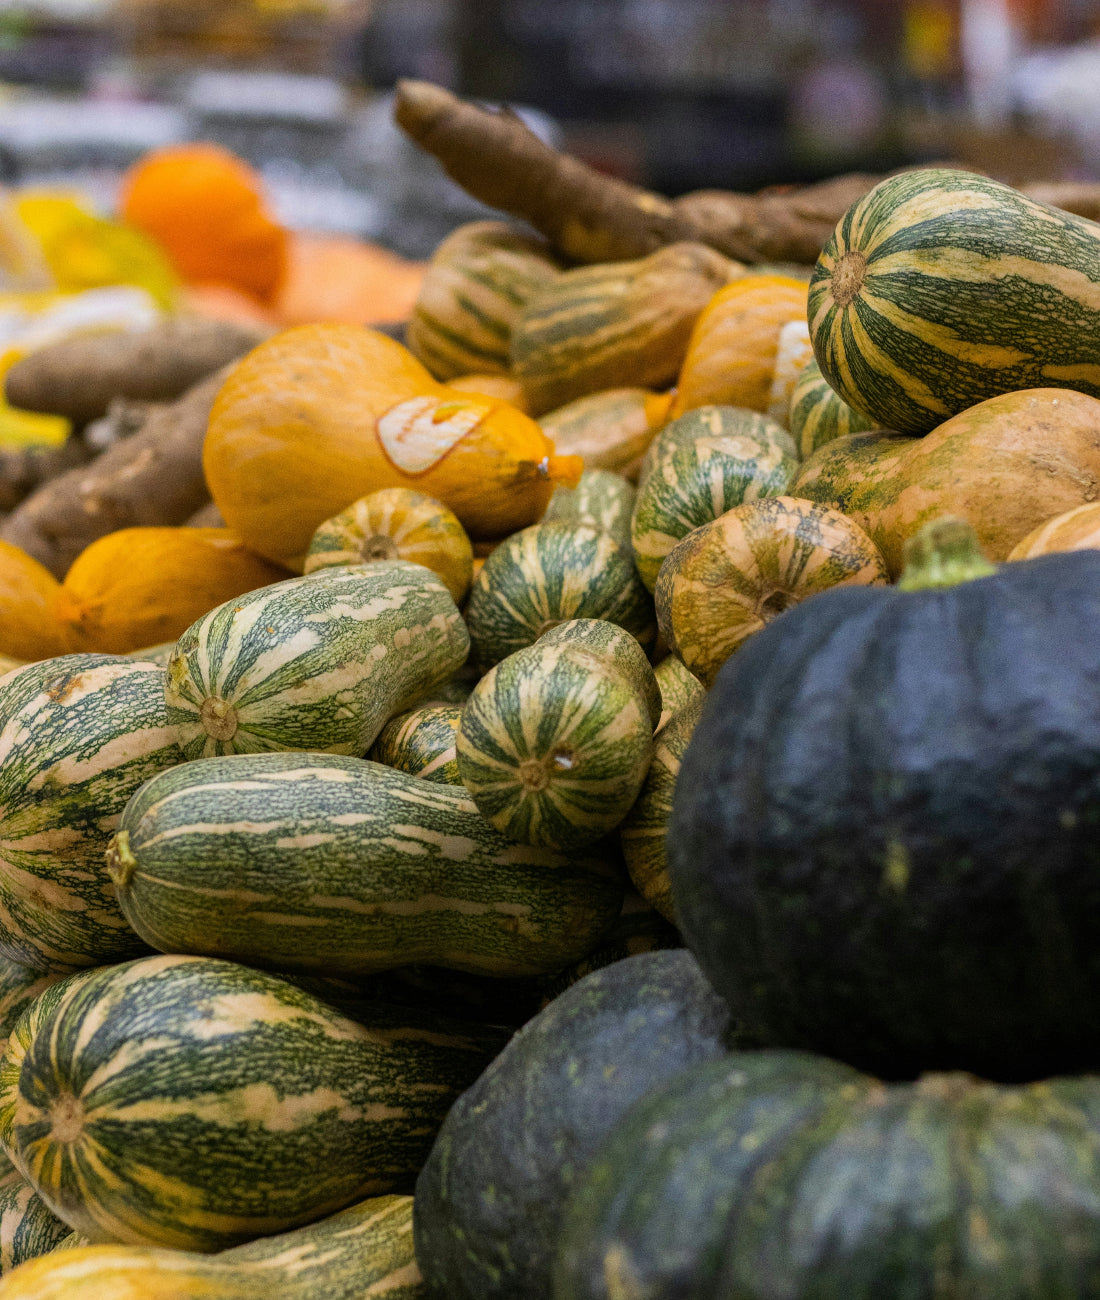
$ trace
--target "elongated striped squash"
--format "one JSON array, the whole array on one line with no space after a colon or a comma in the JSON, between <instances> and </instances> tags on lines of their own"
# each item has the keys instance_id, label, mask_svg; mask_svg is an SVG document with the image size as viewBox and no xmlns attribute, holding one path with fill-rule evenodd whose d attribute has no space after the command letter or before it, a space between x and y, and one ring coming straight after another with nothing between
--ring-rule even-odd
<instances>
[{"instance_id":1,"label":"elongated striped squash","mask_svg":"<svg viewBox=\"0 0 1100 1300\"><path fill-rule=\"evenodd\" d=\"M555 279L560 269L544 243L501 222L481 221L463 224L440 243L433 254L406 331L407 346L438 380L450 380L473 372L506 375L510 370L510 337L528 299L539 288Z\"/></svg>"},{"instance_id":2,"label":"elongated striped squash","mask_svg":"<svg viewBox=\"0 0 1100 1300\"><path fill-rule=\"evenodd\" d=\"M362 756L389 717L461 667L470 643L460 614L442 581L423 566L399 559L366 566L337 566L275 584L218 607L191 626L180 639L167 672L168 715L186 758L271 750L311 750Z\"/></svg>"},{"instance_id":3,"label":"elongated striped squash","mask_svg":"<svg viewBox=\"0 0 1100 1300\"><path fill-rule=\"evenodd\" d=\"M599 857L566 859L561 853L522 847L493 830L464 791L424 781L370 761L305 754L261 754L212 758L178 768L141 789L127 808L107 858L122 909L136 931L162 951L220 954L278 969L330 972L368 972L421 962L491 975L539 974L565 965L593 948L621 904L622 881Z\"/></svg>"},{"instance_id":4,"label":"elongated striped squash","mask_svg":"<svg viewBox=\"0 0 1100 1300\"><path fill-rule=\"evenodd\" d=\"M392 718L383 728L369 754L371 760L432 782L454 786L462 785L457 766L456 737L463 707L459 704L434 704L422 706Z\"/></svg>"},{"instance_id":5,"label":"elongated striped squash","mask_svg":"<svg viewBox=\"0 0 1100 1300\"><path fill-rule=\"evenodd\" d=\"M661 731L676 713L687 705L703 698L706 692L703 685L684 665L676 656L669 654L655 667L654 674L660 691L662 708L656 731Z\"/></svg>"},{"instance_id":6,"label":"elongated striped squash","mask_svg":"<svg viewBox=\"0 0 1100 1300\"><path fill-rule=\"evenodd\" d=\"M808 313L815 354L826 378L846 402L884 428L923 435L953 415L997 395L1025 389L1063 387L1100 397L1100 225L1035 201L990 178L952 169L918 169L887 178L847 211L823 250L811 280Z\"/></svg>"},{"instance_id":7,"label":"elongated striped squash","mask_svg":"<svg viewBox=\"0 0 1100 1300\"><path fill-rule=\"evenodd\" d=\"M121 959L145 950L122 917L103 863L103 854L129 796L149 777L182 761L164 704L164 672L157 666L120 657L84 654L65 656L32 664L7 675L0 684L0 943L0 955L43 972Z\"/></svg>"},{"instance_id":8,"label":"elongated striped squash","mask_svg":"<svg viewBox=\"0 0 1100 1300\"><path fill-rule=\"evenodd\" d=\"M212 1251L313 1221L366 1196L409 1189L451 1100L475 1079L502 1044L503 1032L379 1004L368 1027L352 1021L284 980L228 962L182 956L157 956L97 970L70 985L39 1025L22 1061L12 1129L12 1145L40 1196L60 1217L91 1240Z\"/></svg>"},{"instance_id":9,"label":"elongated striped squash","mask_svg":"<svg viewBox=\"0 0 1100 1300\"><path fill-rule=\"evenodd\" d=\"M375 563L399 558L426 566L442 580L456 603L463 601L472 580L473 547L459 520L446 506L425 494L405 488L387 488L361 498L316 529L303 566L307 575L326 567Z\"/></svg>"},{"instance_id":10,"label":"elongated striped squash","mask_svg":"<svg viewBox=\"0 0 1100 1300\"><path fill-rule=\"evenodd\" d=\"M22 1269L18 1275L0 1284L0 1300L368 1300L424 1300L426 1294L413 1252L411 1195L373 1197L307 1226L210 1255L151 1247L109 1245L83 1246Z\"/></svg>"},{"instance_id":11,"label":"elongated striped squash","mask_svg":"<svg viewBox=\"0 0 1100 1300\"><path fill-rule=\"evenodd\" d=\"M604 469L619 473L632 481L636 479L641 460L659 429L664 425L673 399L673 393L656 393L643 388L619 388L602 391L580 398L542 416L539 422L544 432L553 442L560 455L572 454L582 456L587 470Z\"/></svg>"},{"instance_id":12,"label":"elongated striped squash","mask_svg":"<svg viewBox=\"0 0 1100 1300\"><path fill-rule=\"evenodd\" d=\"M644 781L653 754L653 719L645 699L609 656L600 655L576 643L551 644L541 640L499 662L478 684L463 708L457 742L459 771L464 785L485 818L507 836L526 844L572 850L595 842L614 829L630 809Z\"/></svg>"},{"instance_id":13,"label":"elongated striped squash","mask_svg":"<svg viewBox=\"0 0 1100 1300\"><path fill-rule=\"evenodd\" d=\"M543 517L543 522L560 521L591 526L609 532L618 542L630 545L630 523L635 497L634 485L622 475L609 470L597 469L585 469L576 488L561 487L557 488Z\"/></svg>"},{"instance_id":14,"label":"elongated striped squash","mask_svg":"<svg viewBox=\"0 0 1100 1300\"><path fill-rule=\"evenodd\" d=\"M874 421L848 405L832 387L822 373L816 358L812 358L802 370L791 394L787 425L803 460L828 442L851 433L868 431L874 428Z\"/></svg>"},{"instance_id":15,"label":"elongated striped squash","mask_svg":"<svg viewBox=\"0 0 1100 1300\"><path fill-rule=\"evenodd\" d=\"M46 1254L54 1249L70 1232L69 1226L63 1222L49 1209L6 1155L0 1155L0 1276L4 1276L24 1262Z\"/></svg>"},{"instance_id":16,"label":"elongated striped squash","mask_svg":"<svg viewBox=\"0 0 1100 1300\"><path fill-rule=\"evenodd\" d=\"M661 711L661 694L653 668L637 640L617 625L601 619L576 619L559 624L545 632L539 639L540 644L565 644L576 645L612 662L639 694L643 700L654 727L659 722Z\"/></svg>"},{"instance_id":17,"label":"elongated striped squash","mask_svg":"<svg viewBox=\"0 0 1100 1300\"><path fill-rule=\"evenodd\" d=\"M693 324L716 292L744 269L704 244L684 242L666 246L637 261L595 264L564 271L532 294L511 334L511 370L522 381L532 411L546 412L592 393L627 385L661 389L673 383L684 359Z\"/></svg>"},{"instance_id":18,"label":"elongated striped squash","mask_svg":"<svg viewBox=\"0 0 1100 1300\"><path fill-rule=\"evenodd\" d=\"M532 526L511 536L491 553L473 584L465 612L475 664L483 673L508 655L528 645L556 624L573 619L598 618L621 625L646 647L655 634L651 599L637 574L630 553L606 532L587 526L555 521Z\"/></svg>"}]
</instances>

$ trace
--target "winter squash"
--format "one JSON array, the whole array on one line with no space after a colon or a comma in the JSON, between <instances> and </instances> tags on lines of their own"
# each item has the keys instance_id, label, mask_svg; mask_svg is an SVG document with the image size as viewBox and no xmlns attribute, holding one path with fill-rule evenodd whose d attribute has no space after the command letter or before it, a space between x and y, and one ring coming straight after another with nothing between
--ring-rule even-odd
<instances>
[{"instance_id":1,"label":"winter squash","mask_svg":"<svg viewBox=\"0 0 1100 1300\"><path fill-rule=\"evenodd\" d=\"M18 661L30 661L68 653L82 647L71 627L60 623L57 606L60 596L60 585L54 575L39 562L15 545L0 540L0 652Z\"/></svg>"},{"instance_id":2,"label":"winter squash","mask_svg":"<svg viewBox=\"0 0 1100 1300\"><path fill-rule=\"evenodd\" d=\"M1008 560L1030 559L1039 555L1071 550L1088 549L1100 549L1100 502L1089 502L1048 520L1019 541L1008 554Z\"/></svg>"},{"instance_id":3,"label":"winter squash","mask_svg":"<svg viewBox=\"0 0 1100 1300\"><path fill-rule=\"evenodd\" d=\"M827 442L850 433L865 432L874 428L874 422L847 404L825 379L815 358L811 358L799 374L790 396L787 425L803 459L807 458Z\"/></svg>"},{"instance_id":4,"label":"winter squash","mask_svg":"<svg viewBox=\"0 0 1100 1300\"><path fill-rule=\"evenodd\" d=\"M613 471L633 481L638 477L639 463L667 418L674 394L658 393L640 388L622 388L602 391L578 399L540 417L540 425L560 453L582 456L587 470L602 469Z\"/></svg>"},{"instance_id":5,"label":"winter squash","mask_svg":"<svg viewBox=\"0 0 1100 1300\"><path fill-rule=\"evenodd\" d=\"M369 754L370 759L423 779L442 784L461 786L456 753L456 739L462 712L461 704L430 704L396 715L382 729Z\"/></svg>"},{"instance_id":6,"label":"winter squash","mask_svg":"<svg viewBox=\"0 0 1100 1300\"><path fill-rule=\"evenodd\" d=\"M362 240L295 230L289 234L286 272L271 307L279 323L284 327L327 321L365 325L408 320L425 275L425 264L409 261L379 246Z\"/></svg>"},{"instance_id":7,"label":"winter squash","mask_svg":"<svg viewBox=\"0 0 1100 1300\"><path fill-rule=\"evenodd\" d=\"M596 468L584 470L576 488L560 487L556 489L543 517L543 522L560 521L582 524L601 529L609 533L620 543L629 546L631 538L631 517L635 501L635 488L627 478L609 470Z\"/></svg>"}]
</instances>

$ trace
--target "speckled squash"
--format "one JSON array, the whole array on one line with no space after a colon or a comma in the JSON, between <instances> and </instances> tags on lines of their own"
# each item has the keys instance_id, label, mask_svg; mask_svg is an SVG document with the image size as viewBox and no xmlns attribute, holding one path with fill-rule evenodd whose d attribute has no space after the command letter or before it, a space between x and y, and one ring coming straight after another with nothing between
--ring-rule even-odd
<instances>
[{"instance_id":1,"label":"speckled squash","mask_svg":"<svg viewBox=\"0 0 1100 1300\"><path fill-rule=\"evenodd\" d=\"M458 226L434 251L407 329L407 346L438 380L448 380L473 373L508 375L510 365L509 352L511 333L532 293L556 277L560 269L545 243L499 221L479 221Z\"/></svg>"},{"instance_id":2,"label":"speckled squash","mask_svg":"<svg viewBox=\"0 0 1100 1300\"><path fill-rule=\"evenodd\" d=\"M631 538L630 522L635 500L635 489L632 483L620 474L598 468L585 470L575 490L564 487L556 489L542 522L560 521L599 528L609 533L622 544L629 545Z\"/></svg>"},{"instance_id":3,"label":"speckled squash","mask_svg":"<svg viewBox=\"0 0 1100 1300\"><path fill-rule=\"evenodd\" d=\"M684 242L666 246L637 261L594 264L565 271L535 291L529 298L511 336L511 371L522 381L532 411L544 413L592 393L625 385L661 388L673 383L684 359L693 324L716 292L744 268L703 244Z\"/></svg>"},{"instance_id":4,"label":"speckled squash","mask_svg":"<svg viewBox=\"0 0 1100 1300\"><path fill-rule=\"evenodd\" d=\"M0 1276L6 1276L20 1264L51 1252L70 1232L70 1228L49 1209L6 1155L0 1152Z\"/></svg>"},{"instance_id":5,"label":"speckled squash","mask_svg":"<svg viewBox=\"0 0 1100 1300\"><path fill-rule=\"evenodd\" d=\"M749 637L791 607L820 592L842 585L886 585L890 579L882 556L861 528L841 512L789 496L756 499L732 510L684 538L668 555L659 574L655 596L659 627L669 647L708 688L727 659Z\"/></svg>"},{"instance_id":6,"label":"speckled squash","mask_svg":"<svg viewBox=\"0 0 1100 1300\"><path fill-rule=\"evenodd\" d=\"M687 705L703 698L706 692L703 685L684 665L675 655L668 654L657 665L654 672L661 696L661 713L657 728L658 733L666 726L674 715Z\"/></svg>"},{"instance_id":7,"label":"speckled squash","mask_svg":"<svg viewBox=\"0 0 1100 1300\"><path fill-rule=\"evenodd\" d=\"M1018 542L1006 558L1011 561L1034 558L1039 555L1083 549L1100 549L1100 502L1089 502L1046 521Z\"/></svg>"},{"instance_id":8,"label":"speckled squash","mask_svg":"<svg viewBox=\"0 0 1100 1300\"><path fill-rule=\"evenodd\" d=\"M59 621L58 608L61 587L55 576L41 563L13 544L0 541L0 653L8 660L25 662L68 653L84 648L70 626Z\"/></svg>"},{"instance_id":9,"label":"speckled squash","mask_svg":"<svg viewBox=\"0 0 1100 1300\"><path fill-rule=\"evenodd\" d=\"M635 803L619 828L623 857L632 882L646 902L675 925L675 909L668 869L666 835L672 808L674 789L684 753L702 713L703 700L701 696L676 712L655 738L654 756L644 785Z\"/></svg>"},{"instance_id":10,"label":"speckled squash","mask_svg":"<svg viewBox=\"0 0 1100 1300\"><path fill-rule=\"evenodd\" d=\"M587 469L607 469L621 474L631 480L636 479L641 460L657 432L665 423L673 398L673 393L657 393L641 388L621 388L599 392L578 399L542 416L539 424L561 455L571 454L582 456Z\"/></svg>"},{"instance_id":11,"label":"speckled squash","mask_svg":"<svg viewBox=\"0 0 1100 1300\"><path fill-rule=\"evenodd\" d=\"M697 439L720 440L732 439L731 448L734 453L740 448L745 459L752 459L769 449L770 456L797 459L797 451L790 435L781 425L767 416L741 407L709 405L690 411L666 424L652 441L640 465L638 480L640 490L657 464L684 447L690 447Z\"/></svg>"},{"instance_id":12,"label":"speckled squash","mask_svg":"<svg viewBox=\"0 0 1100 1300\"><path fill-rule=\"evenodd\" d=\"M139 661L153 663L166 670L175 649L176 641L174 640L127 652L126 657Z\"/></svg>"},{"instance_id":13,"label":"speckled squash","mask_svg":"<svg viewBox=\"0 0 1100 1300\"><path fill-rule=\"evenodd\" d=\"M455 514L436 499L408 488L390 488L366 495L318 528L309 546L303 570L307 575L325 567L374 563L397 558L425 566L441 579L457 604L465 598L472 580L473 548L469 538Z\"/></svg>"},{"instance_id":14,"label":"speckled squash","mask_svg":"<svg viewBox=\"0 0 1100 1300\"><path fill-rule=\"evenodd\" d=\"M635 956L592 973L561 994L521 1030L469 1091L453 1105L417 1182L413 1216L416 1254L431 1295L457 1300L509 1300L515 1296L546 1297L562 1213L570 1188L618 1120L639 1097L693 1064L724 1056L728 1012L702 977L692 955L683 949ZM523 1142L509 1142L507 1158L501 1159L500 1135L523 1134Z\"/></svg>"},{"instance_id":15,"label":"speckled squash","mask_svg":"<svg viewBox=\"0 0 1100 1300\"><path fill-rule=\"evenodd\" d=\"M786 451L785 441L749 432L731 432L744 424L727 413L734 408L708 407L693 411L685 418L694 435L689 438L676 430L655 454L653 468L640 485L631 520L631 537L636 567L647 588L653 591L663 559L685 535L744 502L785 493L798 468L797 459ZM699 432L708 427L713 433Z\"/></svg>"},{"instance_id":16,"label":"speckled squash","mask_svg":"<svg viewBox=\"0 0 1100 1300\"><path fill-rule=\"evenodd\" d=\"M462 712L461 704L434 704L422 706L394 717L383 727L368 756L371 760L435 783L461 786L456 753L456 737Z\"/></svg>"},{"instance_id":17,"label":"speckled squash","mask_svg":"<svg viewBox=\"0 0 1100 1300\"><path fill-rule=\"evenodd\" d=\"M388 718L450 676L465 660L469 643L463 619L441 580L423 566L402 560L388 560L365 566L338 566L276 584L210 611L181 637L165 678L169 717L186 758L274 750L307 750L364 755Z\"/></svg>"},{"instance_id":18,"label":"speckled squash","mask_svg":"<svg viewBox=\"0 0 1100 1300\"><path fill-rule=\"evenodd\" d=\"M465 612L476 664L483 673L510 654L535 642L542 633L561 622L581 618L598 618L620 625L647 647L656 633L652 600L637 574L630 552L603 530L559 521L539 524L514 534L492 552L473 584Z\"/></svg>"},{"instance_id":19,"label":"speckled squash","mask_svg":"<svg viewBox=\"0 0 1100 1300\"><path fill-rule=\"evenodd\" d=\"M611 661L634 687L642 698L655 729L659 721L661 712L661 696L655 673L636 638L617 625L601 619L577 619L562 623L543 633L539 640L541 644L566 644L577 645Z\"/></svg>"},{"instance_id":20,"label":"speckled squash","mask_svg":"<svg viewBox=\"0 0 1100 1300\"><path fill-rule=\"evenodd\" d=\"M23 1012L48 988L67 977L64 971L58 970L46 973L24 966L0 955L0 1052Z\"/></svg>"},{"instance_id":21,"label":"speckled squash","mask_svg":"<svg viewBox=\"0 0 1100 1300\"><path fill-rule=\"evenodd\" d=\"M632 806L645 779L653 753L653 721L644 698L611 660L576 644L539 642L505 658L485 675L463 707L457 744L459 771L464 785L488 823L520 843L570 850L595 842L615 828Z\"/></svg>"},{"instance_id":22,"label":"speckled squash","mask_svg":"<svg viewBox=\"0 0 1100 1300\"><path fill-rule=\"evenodd\" d=\"M852 433L871 431L875 426L871 419L847 404L831 386L822 373L816 358L811 358L799 375L791 395L787 424L802 458L806 459L822 446L836 438Z\"/></svg>"}]
</instances>

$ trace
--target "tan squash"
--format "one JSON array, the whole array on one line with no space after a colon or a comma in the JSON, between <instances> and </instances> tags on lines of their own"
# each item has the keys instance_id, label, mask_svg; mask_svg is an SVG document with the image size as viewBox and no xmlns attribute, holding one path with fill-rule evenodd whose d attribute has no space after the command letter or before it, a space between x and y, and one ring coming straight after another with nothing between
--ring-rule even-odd
<instances>
[{"instance_id":1,"label":"tan squash","mask_svg":"<svg viewBox=\"0 0 1100 1300\"><path fill-rule=\"evenodd\" d=\"M675 394L654 392L643 388L622 388L602 391L576 400L542 416L539 422L544 432L553 442L559 454L581 455L586 469L604 469L619 473L632 481L636 481L642 460L658 432L666 422Z\"/></svg>"},{"instance_id":2,"label":"tan squash","mask_svg":"<svg viewBox=\"0 0 1100 1300\"><path fill-rule=\"evenodd\" d=\"M474 372L456 377L447 381L447 387L458 392L507 401L525 414L530 414L522 385L513 376L502 374L491 374Z\"/></svg>"},{"instance_id":3,"label":"tan squash","mask_svg":"<svg viewBox=\"0 0 1100 1300\"><path fill-rule=\"evenodd\" d=\"M1007 559L1011 561L1033 558L1045 554L1084 549L1100 549L1100 500L1084 504L1046 521L1018 542L1008 554Z\"/></svg>"}]
</instances>

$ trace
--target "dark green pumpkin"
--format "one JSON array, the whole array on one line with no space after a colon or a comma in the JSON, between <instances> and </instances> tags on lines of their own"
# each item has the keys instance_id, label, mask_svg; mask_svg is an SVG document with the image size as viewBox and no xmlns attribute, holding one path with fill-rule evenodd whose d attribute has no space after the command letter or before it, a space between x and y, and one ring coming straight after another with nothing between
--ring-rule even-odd
<instances>
[{"instance_id":1,"label":"dark green pumpkin","mask_svg":"<svg viewBox=\"0 0 1100 1300\"><path fill-rule=\"evenodd\" d=\"M602 1140L636 1099L688 1066L723 1055L727 1023L726 1009L704 980L691 954L682 949L638 955L596 971L571 986L522 1029L484 1073L453 1105L417 1182L414 1221L417 1259L431 1295L452 1300L538 1300L549 1295L549 1274L561 1211L571 1185Z\"/></svg>"},{"instance_id":2,"label":"dark green pumpkin","mask_svg":"<svg viewBox=\"0 0 1100 1300\"><path fill-rule=\"evenodd\" d=\"M631 517L635 500L635 486L622 475L606 469L594 468L584 470L575 489L562 486L555 489L543 518L543 522L560 521L589 525L608 532L622 544L629 547L631 542Z\"/></svg>"},{"instance_id":3,"label":"dark green pumpkin","mask_svg":"<svg viewBox=\"0 0 1100 1300\"><path fill-rule=\"evenodd\" d=\"M1023 1087L999 1087L965 1075L927 1075L916 1083L885 1086L834 1061L795 1052L738 1052L683 1072L632 1108L576 1183L565 1214L554 1278L554 1300L920 1300L1069 1300L1097 1295L1100 1281L1100 1079L1063 1078Z\"/></svg>"},{"instance_id":4,"label":"dark green pumpkin","mask_svg":"<svg viewBox=\"0 0 1100 1300\"><path fill-rule=\"evenodd\" d=\"M947 589L852 588L825 593L789 611L749 641L722 669L683 759L668 836L670 871L677 918L686 941L737 1017L771 1041L822 1052L889 1077L910 1077L925 1069L965 1069L1004 1081L1100 1066L1100 666L1100 552L1080 551L1019 562ZM902 583L958 581L969 561L943 545Z\"/></svg>"}]
</instances>

